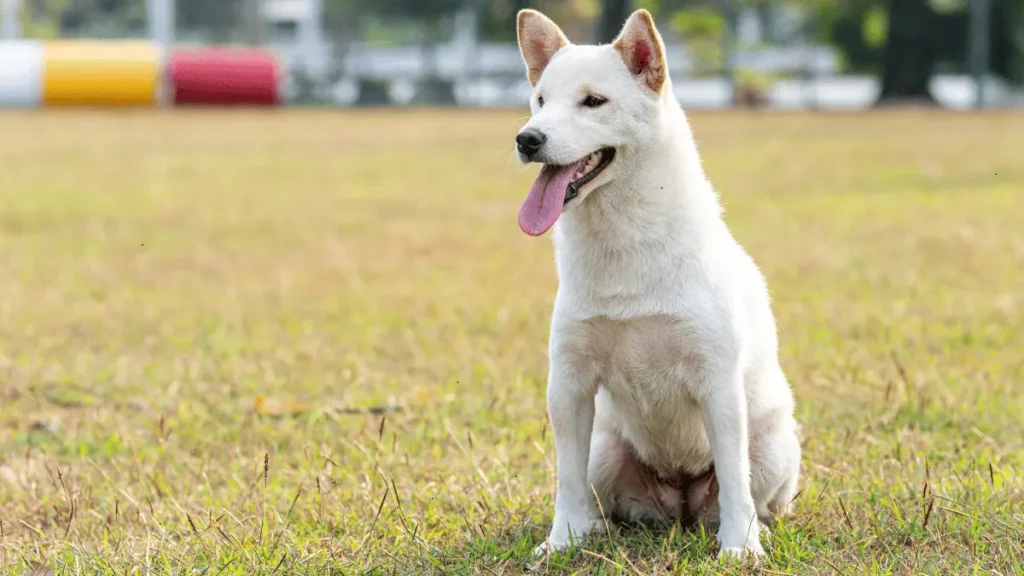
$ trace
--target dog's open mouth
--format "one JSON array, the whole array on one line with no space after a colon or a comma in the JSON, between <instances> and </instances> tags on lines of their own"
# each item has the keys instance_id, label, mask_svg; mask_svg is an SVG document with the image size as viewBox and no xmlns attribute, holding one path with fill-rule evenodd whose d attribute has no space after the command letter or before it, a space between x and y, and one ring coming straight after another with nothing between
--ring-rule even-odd
<instances>
[{"instance_id":1,"label":"dog's open mouth","mask_svg":"<svg viewBox=\"0 0 1024 576\"><path fill-rule=\"evenodd\" d=\"M522 230L529 235L536 236L544 234L557 220L566 204L578 196L580 189L593 180L613 161L616 151L612 148L602 148L569 165L559 165L545 164L533 185L519 213L519 223Z\"/></svg>"},{"instance_id":2,"label":"dog's open mouth","mask_svg":"<svg viewBox=\"0 0 1024 576\"><path fill-rule=\"evenodd\" d=\"M572 200L577 197L580 188L594 179L609 165L614 158L616 151L612 148L604 148L591 154L584 159L585 163L576 171L579 175L576 179L569 183L563 205L567 204ZM578 165L584 161L581 161L576 164Z\"/></svg>"}]
</instances>

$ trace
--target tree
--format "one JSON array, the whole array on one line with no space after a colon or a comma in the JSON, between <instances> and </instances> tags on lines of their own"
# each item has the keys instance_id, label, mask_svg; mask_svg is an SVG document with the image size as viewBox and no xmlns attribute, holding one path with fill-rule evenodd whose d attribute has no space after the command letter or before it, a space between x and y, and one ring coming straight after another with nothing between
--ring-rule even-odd
<instances>
[{"instance_id":1,"label":"tree","mask_svg":"<svg viewBox=\"0 0 1024 576\"><path fill-rule=\"evenodd\" d=\"M517 37L517 28L516 19L519 11L530 7L530 0L484 0L481 4L479 12L480 20L480 32L483 39L488 41L515 42Z\"/></svg>"},{"instance_id":2,"label":"tree","mask_svg":"<svg viewBox=\"0 0 1024 576\"><path fill-rule=\"evenodd\" d=\"M600 18L597 33L599 42L606 43L612 42L620 32L627 19L632 11L632 2L629 0L602 0L602 4Z\"/></svg>"},{"instance_id":3,"label":"tree","mask_svg":"<svg viewBox=\"0 0 1024 576\"><path fill-rule=\"evenodd\" d=\"M878 103L883 104L912 102L936 104L927 88L936 62L936 39L933 32L936 21L936 13L927 0L891 0L888 12L889 29L883 57L881 81L882 85Z\"/></svg>"}]
</instances>

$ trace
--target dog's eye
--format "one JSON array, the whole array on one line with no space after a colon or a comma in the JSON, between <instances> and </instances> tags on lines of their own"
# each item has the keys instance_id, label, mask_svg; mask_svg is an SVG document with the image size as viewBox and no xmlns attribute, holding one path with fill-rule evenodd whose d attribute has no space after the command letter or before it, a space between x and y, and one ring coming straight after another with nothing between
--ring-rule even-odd
<instances>
[{"instance_id":1,"label":"dog's eye","mask_svg":"<svg viewBox=\"0 0 1024 576\"><path fill-rule=\"evenodd\" d=\"M603 98L596 96L592 95L588 95L581 103L582 106L589 108L596 108L601 106L607 102L607 100Z\"/></svg>"},{"instance_id":2,"label":"dog's eye","mask_svg":"<svg viewBox=\"0 0 1024 576\"><path fill-rule=\"evenodd\" d=\"M538 96L537 100L538 104L538 107L543 107L544 105L544 99L542 96Z\"/></svg>"}]
</instances>

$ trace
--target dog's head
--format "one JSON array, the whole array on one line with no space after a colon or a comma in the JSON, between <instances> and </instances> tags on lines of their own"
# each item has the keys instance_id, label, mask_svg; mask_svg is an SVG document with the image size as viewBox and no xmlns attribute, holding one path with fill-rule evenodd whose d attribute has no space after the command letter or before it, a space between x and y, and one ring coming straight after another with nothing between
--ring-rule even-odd
<instances>
[{"instance_id":1,"label":"dog's head","mask_svg":"<svg viewBox=\"0 0 1024 576\"><path fill-rule=\"evenodd\" d=\"M540 162L543 167L519 213L519 225L528 235L542 235L557 221L563 210L583 202L589 194L615 180L630 164L627 159L640 152L655 133L668 76L663 42L647 10L638 10L630 16L616 40L610 45L572 45L556 24L539 12L526 9L518 14L518 37L529 80L533 87L531 98L531 118L516 137L517 153L520 162Z\"/></svg>"}]
</instances>

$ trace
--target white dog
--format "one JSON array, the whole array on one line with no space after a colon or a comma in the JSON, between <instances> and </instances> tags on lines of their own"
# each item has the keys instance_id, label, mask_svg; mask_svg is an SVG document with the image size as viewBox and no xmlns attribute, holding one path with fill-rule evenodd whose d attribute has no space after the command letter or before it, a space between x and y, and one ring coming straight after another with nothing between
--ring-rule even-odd
<instances>
[{"instance_id":1,"label":"white dog","mask_svg":"<svg viewBox=\"0 0 1024 576\"><path fill-rule=\"evenodd\" d=\"M572 45L556 24L537 11L523 10L518 17L519 43L533 89L530 119L516 137L519 160L544 164L519 213L520 228L538 237L553 226L559 282L550 332L547 401L557 454L557 491L551 535L536 551L539 555L606 527L602 515L633 521L690 520L718 526L719 556L762 555L759 520L766 523L788 510L797 488L801 454L792 393L778 360L776 328L763 275L725 226L716 194L705 176L688 122L672 91L662 41L648 11L633 12L613 45Z\"/></svg>"}]
</instances>

